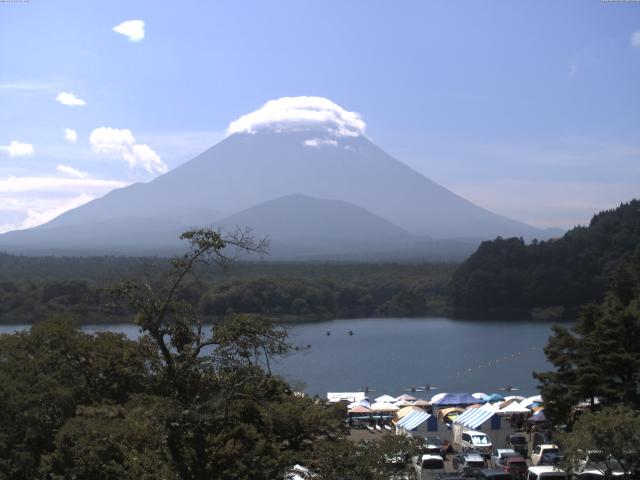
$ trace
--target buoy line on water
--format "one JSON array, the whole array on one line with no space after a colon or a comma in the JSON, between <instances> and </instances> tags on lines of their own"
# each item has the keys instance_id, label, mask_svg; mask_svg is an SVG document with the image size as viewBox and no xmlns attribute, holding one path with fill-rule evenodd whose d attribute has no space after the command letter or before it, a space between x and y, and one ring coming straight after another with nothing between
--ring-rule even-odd
<instances>
[{"instance_id":1,"label":"buoy line on water","mask_svg":"<svg viewBox=\"0 0 640 480\"><path fill-rule=\"evenodd\" d=\"M493 368L500 367L506 364L508 360L515 358L520 358L524 355L530 354L538 349L534 346L532 346L526 350L514 352L505 355L500 358L493 360L481 363L476 367L470 367L466 368L458 369L456 373L457 376L461 376L472 373L477 370L484 368Z\"/></svg>"}]
</instances>

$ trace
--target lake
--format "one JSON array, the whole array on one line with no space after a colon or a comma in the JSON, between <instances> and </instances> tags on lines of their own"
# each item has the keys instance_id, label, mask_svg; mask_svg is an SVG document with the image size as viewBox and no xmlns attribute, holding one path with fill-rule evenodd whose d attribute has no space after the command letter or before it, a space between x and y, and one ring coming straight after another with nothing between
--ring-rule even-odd
<instances>
[{"instance_id":1,"label":"lake","mask_svg":"<svg viewBox=\"0 0 640 480\"><path fill-rule=\"evenodd\" d=\"M299 352L278 361L274 369L294 385L304 383L307 393L325 395L327 391L356 391L368 386L376 391L373 397L386 393L396 396L404 392L406 388L429 384L439 389L422 395L426 398L438 392L493 392L507 385L519 387L518 393L526 396L537 394L536 383L530 372L547 370L551 367L545 360L543 349L551 332L552 322L516 320L512 321L464 320L441 318L387 318L382 319L345 319L293 325L288 326L292 341L299 346L311 345L307 351ZM84 326L87 331L109 330L123 333L132 339L138 336L137 326L125 325ZM24 328L24 326L1 326L0 332L5 333Z\"/></svg>"}]
</instances>

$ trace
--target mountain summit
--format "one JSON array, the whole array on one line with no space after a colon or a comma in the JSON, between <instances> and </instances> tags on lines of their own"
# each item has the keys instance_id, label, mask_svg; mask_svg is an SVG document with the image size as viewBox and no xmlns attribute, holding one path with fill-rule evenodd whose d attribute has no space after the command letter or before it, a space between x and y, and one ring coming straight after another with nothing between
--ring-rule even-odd
<instances>
[{"instance_id":1,"label":"mountain summit","mask_svg":"<svg viewBox=\"0 0 640 480\"><path fill-rule=\"evenodd\" d=\"M318 97L287 97L269 102L259 109L241 117L230 124L227 138L181 166L147 183L125 187L63 214L42 227L0 235L0 247L13 251L44 250L52 246L47 237L55 232L57 249L72 250L79 245L74 233L85 230L82 243L112 253L111 245L122 245L122 238L132 238L139 250L144 250L144 226L153 225L153 237L146 240L151 245L175 245L175 232L192 225L216 225L223 219L266 202L296 194L319 199L345 202L350 205L351 225L345 224L343 215L333 226L330 219L322 218L323 229L342 229L379 226L381 231L370 229L367 236L378 245L377 234L386 238L394 227L405 242L407 235L434 239L457 238L490 239L499 235L545 238L545 232L520 222L498 215L479 207L441 186L392 157L374 144L365 134L366 126L360 115L346 110L327 99ZM286 221L300 222L300 215L308 214L307 223L315 222L310 201L301 202L299 213L292 211L292 202L275 202L262 210L269 215L260 217L260 230L276 238L282 238L278 231ZM368 218L355 221L359 213ZM143 229L135 234L130 229ZM271 223L274 231L266 231Z\"/></svg>"}]
</instances>

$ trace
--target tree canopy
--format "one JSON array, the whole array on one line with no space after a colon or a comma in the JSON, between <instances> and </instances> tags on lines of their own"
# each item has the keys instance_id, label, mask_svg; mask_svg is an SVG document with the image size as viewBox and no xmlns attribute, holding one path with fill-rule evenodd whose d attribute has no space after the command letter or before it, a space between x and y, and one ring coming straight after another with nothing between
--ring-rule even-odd
<instances>
[{"instance_id":1,"label":"tree canopy","mask_svg":"<svg viewBox=\"0 0 640 480\"><path fill-rule=\"evenodd\" d=\"M497 239L485 242L454 273L451 285L451 303L458 307L485 308L509 308L562 307L571 311L586 303L603 300L607 287L607 279L622 259L631 254L640 242L640 200L633 200L614 209L596 214L587 227L579 226L569 231L561 238L527 244L520 238Z\"/></svg>"},{"instance_id":2,"label":"tree canopy","mask_svg":"<svg viewBox=\"0 0 640 480\"><path fill-rule=\"evenodd\" d=\"M394 466L385 460L385 454L412 453L414 446L409 439L392 439L375 445L349 442L345 437L344 410L297 395L283 379L272 374L270 366L274 357L296 353L284 331L263 318L234 314L215 324L206 324L185 287L198 279L193 276L195 265L228 266L230 248L259 253L264 245L245 235L226 236L204 228L183 234L190 247L186 254L173 260L170 268L148 278L123 281L113 291L135 314L134 320L142 334L136 342L114 333L85 334L67 318L54 318L35 324L30 330L0 337L0 479L95 479L99 480L132 479L202 480L221 479L281 479L296 462L309 465L319 478L380 478Z\"/></svg>"},{"instance_id":3,"label":"tree canopy","mask_svg":"<svg viewBox=\"0 0 640 480\"><path fill-rule=\"evenodd\" d=\"M596 412L588 412L580 416L575 423L571 433L560 435L559 439L564 447L564 466L568 471L585 470L594 470L602 473L607 480L614 478L628 478L640 471L640 412L621 405L613 407L608 407Z\"/></svg>"},{"instance_id":4,"label":"tree canopy","mask_svg":"<svg viewBox=\"0 0 640 480\"><path fill-rule=\"evenodd\" d=\"M640 409L640 246L633 255L627 256L613 273L610 280L610 287L602 303L588 305L583 308L574 329L556 326L545 350L545 354L554 367L553 371L533 374L540 382L542 394L545 400L545 415L557 424L569 423L573 407L581 402L587 401L594 410L597 401L602 406L621 404Z\"/></svg>"}]
</instances>

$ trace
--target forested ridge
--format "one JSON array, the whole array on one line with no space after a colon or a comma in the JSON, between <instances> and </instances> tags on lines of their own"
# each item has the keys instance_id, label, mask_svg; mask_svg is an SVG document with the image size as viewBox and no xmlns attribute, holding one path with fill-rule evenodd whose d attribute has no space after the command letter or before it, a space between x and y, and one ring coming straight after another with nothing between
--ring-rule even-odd
<instances>
[{"instance_id":1,"label":"forested ridge","mask_svg":"<svg viewBox=\"0 0 640 480\"><path fill-rule=\"evenodd\" d=\"M451 283L451 304L456 307L501 309L507 308L563 307L568 311L573 311L583 304L603 299L609 276L623 259L640 246L640 200L633 200L614 209L595 214L588 226L578 226L568 232L561 238L528 244L518 238L502 239L483 242L475 253L468 258L455 272Z\"/></svg>"},{"instance_id":2,"label":"forested ridge","mask_svg":"<svg viewBox=\"0 0 640 480\"><path fill-rule=\"evenodd\" d=\"M295 320L376 316L415 316L442 312L446 307L447 286L455 266L451 264L354 264L240 263L227 273L210 269L197 269L196 279L185 284L180 295L192 302L203 316L218 318L231 313L245 313L266 315L281 320ZM130 312L125 306L113 304L111 285L126 276L141 279L166 271L166 259L151 259L116 257L65 258L47 257L23 257L0 254L0 322L5 324L30 323L61 313L71 315L83 323L125 322L130 320Z\"/></svg>"},{"instance_id":3,"label":"forested ridge","mask_svg":"<svg viewBox=\"0 0 640 480\"><path fill-rule=\"evenodd\" d=\"M610 274L626 255L631 254L640 244L640 201L634 200L615 209L596 214L588 226L578 226L559 239L527 244L520 238L500 238L482 243L476 252L461 265L442 263L350 263L240 262L230 272L195 268L196 279L184 285L181 294L195 305L202 315L215 319L231 313L261 314L280 320L307 320L332 318L418 316L443 313L528 310L536 308L558 307L567 316L574 316L581 304L602 300ZM31 323L59 313L70 314L83 323L127 322L131 311L113 304L110 286L123 278L136 278L142 280L167 270L167 259L128 257L36 257L16 256L0 253L0 324Z\"/></svg>"}]
</instances>

